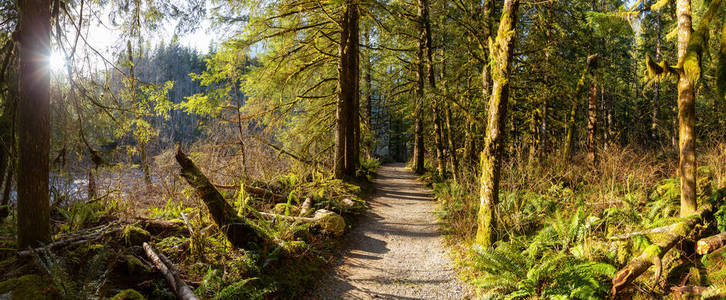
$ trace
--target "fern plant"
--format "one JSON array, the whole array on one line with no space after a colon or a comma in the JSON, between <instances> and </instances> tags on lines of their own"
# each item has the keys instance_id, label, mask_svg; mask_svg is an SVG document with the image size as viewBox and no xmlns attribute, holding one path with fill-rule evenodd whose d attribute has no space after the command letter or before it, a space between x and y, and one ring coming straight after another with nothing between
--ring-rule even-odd
<instances>
[{"instance_id":1,"label":"fern plant","mask_svg":"<svg viewBox=\"0 0 726 300\"><path fill-rule=\"evenodd\" d=\"M614 266L604 263L582 260L558 251L547 251L540 255L533 256L527 249L526 244L520 241L499 242L497 248L477 253L475 267L485 273L474 282L484 293L484 298L523 299L534 298L557 299L600 299L606 296L611 285L606 279L614 274L616 270Z\"/></svg>"}]
</instances>

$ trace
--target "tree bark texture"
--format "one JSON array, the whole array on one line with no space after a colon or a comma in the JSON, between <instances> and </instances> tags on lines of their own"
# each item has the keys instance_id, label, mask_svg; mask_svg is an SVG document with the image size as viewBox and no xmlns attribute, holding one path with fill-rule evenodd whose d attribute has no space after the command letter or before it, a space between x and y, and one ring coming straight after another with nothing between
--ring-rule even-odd
<instances>
[{"instance_id":1,"label":"tree bark texture","mask_svg":"<svg viewBox=\"0 0 726 300\"><path fill-rule=\"evenodd\" d=\"M196 194L202 199L208 209L213 220L226 236L230 243L236 247L247 249L258 249L266 247L274 243L266 234L263 230L254 224L248 222L243 218L238 216L236 211L227 202L214 186L210 183L208 179L186 155L177 146L176 156L176 160L182 168L180 175L196 190Z\"/></svg>"},{"instance_id":2,"label":"tree bark texture","mask_svg":"<svg viewBox=\"0 0 726 300\"><path fill-rule=\"evenodd\" d=\"M495 226L495 211L498 203L500 174L502 161L504 142L504 130L509 93L509 76L511 68L516 29L518 0L505 0L497 36L490 51L493 62L492 67L493 84L491 97L489 103L488 120L483 150L480 157L481 176L480 181L480 206L477 218L477 231L475 245L484 248L491 246L493 239L493 230Z\"/></svg>"},{"instance_id":3,"label":"tree bark texture","mask_svg":"<svg viewBox=\"0 0 726 300\"><path fill-rule=\"evenodd\" d=\"M18 134L19 157L17 173L17 188L18 196L17 211L18 233L18 247L24 248L37 246L50 240L49 175L50 119L49 109L50 95L50 72L47 58L50 54L50 0L24 0L19 3L20 57L19 75Z\"/></svg>"},{"instance_id":4,"label":"tree bark texture","mask_svg":"<svg viewBox=\"0 0 726 300\"><path fill-rule=\"evenodd\" d=\"M681 204L680 215L683 217L692 214L696 211L696 179L695 130L695 109L694 88L693 84L682 70L679 73L678 85L679 155L679 166L681 182ZM692 24L690 0L677 0L676 4L678 39L677 44L678 62L678 66L683 66L687 48L691 37Z\"/></svg>"},{"instance_id":5,"label":"tree bark texture","mask_svg":"<svg viewBox=\"0 0 726 300\"><path fill-rule=\"evenodd\" d=\"M359 158L359 140L358 136L360 131L358 107L359 101L359 45L359 18L358 5L355 0L346 0L344 14L340 23L341 28L339 49L336 123L335 170L335 177L340 179L355 177Z\"/></svg>"}]
</instances>

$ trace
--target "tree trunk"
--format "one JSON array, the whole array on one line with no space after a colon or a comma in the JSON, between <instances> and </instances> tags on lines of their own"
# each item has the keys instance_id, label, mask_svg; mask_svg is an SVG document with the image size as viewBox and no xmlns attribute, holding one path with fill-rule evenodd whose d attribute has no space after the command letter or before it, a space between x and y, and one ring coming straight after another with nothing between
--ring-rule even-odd
<instances>
[{"instance_id":1,"label":"tree trunk","mask_svg":"<svg viewBox=\"0 0 726 300\"><path fill-rule=\"evenodd\" d=\"M359 158L358 153L358 148L359 120L358 108L359 98L359 60L358 56L359 50L358 45L359 19L358 4L352 0L347 0L344 14L342 19L339 49L337 98L336 127L335 168L335 177L340 179L355 177L356 170Z\"/></svg>"},{"instance_id":2,"label":"tree trunk","mask_svg":"<svg viewBox=\"0 0 726 300\"><path fill-rule=\"evenodd\" d=\"M365 73L364 78L365 85L364 114L364 120L366 132L366 136L369 136L372 132L372 99L373 95L372 86L372 71L371 50L369 49L365 58L365 65L364 69ZM364 151L369 159L372 155L372 143L366 142ZM367 46L371 46L370 33L370 27L364 31L364 38ZM369 137L367 140L368 141L372 140Z\"/></svg>"},{"instance_id":3,"label":"tree trunk","mask_svg":"<svg viewBox=\"0 0 726 300\"><path fill-rule=\"evenodd\" d=\"M566 127L566 135L562 153L562 161L566 162L570 157L572 147L576 114L579 104L579 95L585 84L586 80L596 65L598 57L597 53L592 55L588 56L585 68L582 75L577 84L574 95L573 100Z\"/></svg>"},{"instance_id":4,"label":"tree trunk","mask_svg":"<svg viewBox=\"0 0 726 300\"><path fill-rule=\"evenodd\" d=\"M273 242L266 234L263 230L254 224L248 222L243 218L238 216L236 211L229 205L215 187L211 184L207 178L183 152L177 146L176 156L176 160L182 168L180 174L196 191L197 196L199 196L208 209L213 220L226 236L232 245L247 250L265 248L273 244Z\"/></svg>"},{"instance_id":5,"label":"tree trunk","mask_svg":"<svg viewBox=\"0 0 726 300\"><path fill-rule=\"evenodd\" d=\"M651 118L651 139L655 142L657 142L659 138L658 135L658 117L659 113L660 91L660 83L657 79L654 84L654 91L653 104ZM659 9L656 14L656 18L655 25L656 29L655 54L655 60L660 62L662 58L661 47L661 12Z\"/></svg>"},{"instance_id":6,"label":"tree trunk","mask_svg":"<svg viewBox=\"0 0 726 300\"><path fill-rule=\"evenodd\" d=\"M418 38L417 56L418 60L416 65L417 87L416 85L415 108L414 143L414 148L413 155L414 159L413 166L413 171L417 174L421 174L425 172L424 159L424 154L425 150L424 145L423 126L423 106L425 101L424 96L424 59L424 52L425 44L422 38ZM420 4L418 10L418 17L422 19L423 10Z\"/></svg>"},{"instance_id":7,"label":"tree trunk","mask_svg":"<svg viewBox=\"0 0 726 300\"><path fill-rule=\"evenodd\" d=\"M680 216L684 217L694 213L697 207L696 200L696 180L695 127L695 112L694 89L693 83L689 79L683 71L680 71L678 82L678 105L679 135L679 166L681 181L681 203ZM691 13L690 0L677 0L676 6L678 25L678 41L677 45L678 53L678 66L683 66L686 50L691 37Z\"/></svg>"},{"instance_id":8,"label":"tree trunk","mask_svg":"<svg viewBox=\"0 0 726 300\"><path fill-rule=\"evenodd\" d=\"M597 139L597 122L598 106L597 91L598 93L597 82L595 76L593 76L592 79L589 98L588 113L588 120L587 124L588 132L588 138L587 142L588 152L588 157L596 166L598 162L597 147L596 143Z\"/></svg>"},{"instance_id":9,"label":"tree trunk","mask_svg":"<svg viewBox=\"0 0 726 300\"><path fill-rule=\"evenodd\" d=\"M513 48L516 33L517 9L519 4L519 0L505 0L497 36L490 53L493 61L492 67L493 83L492 93L489 103L489 113L485 140L483 149L481 153L480 206L477 219L477 232L475 245L484 248L491 246L493 239L493 230L496 224L495 211L498 203L500 175L504 142L504 129L509 93L509 76L511 67Z\"/></svg>"},{"instance_id":10,"label":"tree trunk","mask_svg":"<svg viewBox=\"0 0 726 300\"><path fill-rule=\"evenodd\" d=\"M456 149L457 149L454 140L452 126L452 120L451 122L452 117L451 108L448 102L445 106L446 114L446 119L447 137L449 152L450 162L451 166L452 178L454 182L458 182L457 178L458 170L458 163Z\"/></svg>"},{"instance_id":11,"label":"tree trunk","mask_svg":"<svg viewBox=\"0 0 726 300\"><path fill-rule=\"evenodd\" d=\"M431 26L429 12L428 0L419 0L419 14L422 27L422 37L426 51L426 60L427 74L430 91L432 98L432 107L435 143L436 150L437 172L439 176L444 177L445 173L444 146L440 104L438 98L434 96L436 89L436 82L434 70L432 36Z\"/></svg>"},{"instance_id":12,"label":"tree trunk","mask_svg":"<svg viewBox=\"0 0 726 300\"><path fill-rule=\"evenodd\" d=\"M50 100L50 73L47 63L47 57L50 53L50 0L24 0L19 3L20 60L19 73L18 137L19 155L17 174L17 184L18 200L17 204L18 238L18 248L34 247L50 241L49 174L50 124L49 104Z\"/></svg>"},{"instance_id":13,"label":"tree trunk","mask_svg":"<svg viewBox=\"0 0 726 300\"><path fill-rule=\"evenodd\" d=\"M705 238L698 240L696 248L696 252L700 255L705 255L725 246L726 246L726 232L722 232L722 233Z\"/></svg>"}]
</instances>

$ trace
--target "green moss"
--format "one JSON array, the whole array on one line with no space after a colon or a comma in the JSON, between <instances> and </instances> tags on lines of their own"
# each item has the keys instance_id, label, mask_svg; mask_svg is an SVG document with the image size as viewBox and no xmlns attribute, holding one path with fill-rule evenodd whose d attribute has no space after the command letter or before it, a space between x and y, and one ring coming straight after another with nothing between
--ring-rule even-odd
<instances>
[{"instance_id":1,"label":"green moss","mask_svg":"<svg viewBox=\"0 0 726 300\"><path fill-rule=\"evenodd\" d=\"M661 251L662 253L662 248L657 245L654 244L647 247L647 248L643 250L643 253L647 259L653 261L656 257L660 257Z\"/></svg>"},{"instance_id":2,"label":"green moss","mask_svg":"<svg viewBox=\"0 0 726 300\"><path fill-rule=\"evenodd\" d=\"M132 245L137 245L141 244L150 240L150 233L147 231L137 226L133 225L126 225L122 233L122 237L127 245L131 246Z\"/></svg>"},{"instance_id":3,"label":"green moss","mask_svg":"<svg viewBox=\"0 0 726 300\"><path fill-rule=\"evenodd\" d=\"M4 294L11 293L11 299L57 299L59 296L55 290L49 283L49 281L37 275L31 274L32 275L27 275L17 278L13 278L3 282L0 282L0 295Z\"/></svg>"},{"instance_id":4,"label":"green moss","mask_svg":"<svg viewBox=\"0 0 726 300\"><path fill-rule=\"evenodd\" d=\"M299 215L300 211L300 208L296 206L285 203L277 203L274 208L274 212L278 214L285 214L287 208L289 208L289 215L291 216L295 216Z\"/></svg>"},{"instance_id":5,"label":"green moss","mask_svg":"<svg viewBox=\"0 0 726 300\"><path fill-rule=\"evenodd\" d=\"M120 292L111 298L111 300L146 300L146 298L141 294L137 291L133 289L127 289Z\"/></svg>"},{"instance_id":6,"label":"green moss","mask_svg":"<svg viewBox=\"0 0 726 300\"><path fill-rule=\"evenodd\" d=\"M135 256L131 255L124 255L123 257L126 263L126 269L129 274L136 274L145 273L147 274L152 272L152 269L137 258Z\"/></svg>"},{"instance_id":7,"label":"green moss","mask_svg":"<svg viewBox=\"0 0 726 300\"><path fill-rule=\"evenodd\" d=\"M346 227L346 223L343 217L333 212L321 209L315 212L316 223L320 226L323 231L337 236L341 236L344 232Z\"/></svg>"}]
</instances>

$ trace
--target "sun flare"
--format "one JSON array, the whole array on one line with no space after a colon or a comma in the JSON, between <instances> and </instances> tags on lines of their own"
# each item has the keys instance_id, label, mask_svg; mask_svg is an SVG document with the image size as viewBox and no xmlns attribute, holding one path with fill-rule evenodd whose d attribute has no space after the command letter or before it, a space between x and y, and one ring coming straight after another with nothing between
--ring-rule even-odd
<instances>
[{"instance_id":1,"label":"sun flare","mask_svg":"<svg viewBox=\"0 0 726 300\"><path fill-rule=\"evenodd\" d=\"M62 71L65 66L66 62L66 60L63 54L53 51L55 52L52 52L49 58L49 66L51 70L51 71L56 72Z\"/></svg>"}]
</instances>

